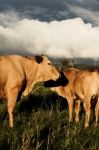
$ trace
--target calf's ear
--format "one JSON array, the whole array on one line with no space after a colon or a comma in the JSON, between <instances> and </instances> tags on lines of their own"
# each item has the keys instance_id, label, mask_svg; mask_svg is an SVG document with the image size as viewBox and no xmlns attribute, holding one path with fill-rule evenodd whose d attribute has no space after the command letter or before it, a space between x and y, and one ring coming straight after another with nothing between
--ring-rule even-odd
<instances>
[{"instance_id":1,"label":"calf's ear","mask_svg":"<svg viewBox=\"0 0 99 150\"><path fill-rule=\"evenodd\" d=\"M35 56L35 58L36 62L40 64L41 62L42 64L43 58L42 56L41 56Z\"/></svg>"}]
</instances>

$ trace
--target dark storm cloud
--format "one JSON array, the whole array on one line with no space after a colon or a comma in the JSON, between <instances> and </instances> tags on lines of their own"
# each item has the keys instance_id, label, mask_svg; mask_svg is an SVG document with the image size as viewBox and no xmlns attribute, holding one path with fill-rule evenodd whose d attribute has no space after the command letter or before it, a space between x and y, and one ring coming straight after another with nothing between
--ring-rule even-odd
<instances>
[{"instance_id":1,"label":"dark storm cloud","mask_svg":"<svg viewBox=\"0 0 99 150\"><path fill-rule=\"evenodd\" d=\"M99 1L97 0L69 0L68 3L69 4L78 6L86 9L95 11L99 11Z\"/></svg>"},{"instance_id":2,"label":"dark storm cloud","mask_svg":"<svg viewBox=\"0 0 99 150\"><path fill-rule=\"evenodd\" d=\"M71 11L70 7L68 7L68 5L73 7L77 6L85 9L88 10L95 12L99 10L99 2L96 0L0 0L0 11L6 11L10 9L10 10L12 9L19 12L20 14L20 16L24 16L28 18L31 18L40 20L45 21L60 20L72 18L81 17L80 15ZM82 17L87 23L87 19Z\"/></svg>"},{"instance_id":3,"label":"dark storm cloud","mask_svg":"<svg viewBox=\"0 0 99 150\"><path fill-rule=\"evenodd\" d=\"M45 8L60 9L65 9L64 2L65 4L65 0L60 0L62 1L58 0L0 0L0 4L2 4L0 6L3 10L6 5L7 8L7 6L11 7L10 6L18 9L29 8L30 7L31 8L35 6L44 7Z\"/></svg>"},{"instance_id":4,"label":"dark storm cloud","mask_svg":"<svg viewBox=\"0 0 99 150\"><path fill-rule=\"evenodd\" d=\"M65 1L66 0L60 0L62 1L58 0L0 0L0 9L1 11L5 11L10 9L15 9L13 10L19 11L21 16L25 16L29 18L31 17L32 18L41 20L46 21L44 20L48 21L55 20L61 20L65 18L63 17L67 18L67 16L65 16L60 13L60 12L65 10L66 11L68 12L68 8L66 8ZM66 14L67 15L67 12Z\"/></svg>"}]
</instances>

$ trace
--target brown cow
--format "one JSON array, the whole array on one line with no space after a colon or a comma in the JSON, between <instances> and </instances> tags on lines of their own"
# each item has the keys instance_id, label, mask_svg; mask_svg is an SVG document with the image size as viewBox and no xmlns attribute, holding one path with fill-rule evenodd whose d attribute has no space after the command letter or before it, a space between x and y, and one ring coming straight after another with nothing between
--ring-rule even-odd
<instances>
[{"instance_id":1,"label":"brown cow","mask_svg":"<svg viewBox=\"0 0 99 150\"><path fill-rule=\"evenodd\" d=\"M97 102L95 110L95 114L96 118L95 125L96 126L98 122L99 108L99 72L95 70L83 70L85 71L80 71L75 77L66 87L66 98L68 99L69 109L69 119L70 117L69 121L72 121L72 113L74 100L79 100L79 99L83 102L85 110L86 115L85 120L85 127L88 127L89 126L90 114L91 100L93 97L97 97L98 102Z\"/></svg>"},{"instance_id":2,"label":"brown cow","mask_svg":"<svg viewBox=\"0 0 99 150\"><path fill-rule=\"evenodd\" d=\"M38 81L42 81L49 80L49 79L56 80L60 75L59 71L56 68L49 59L45 56L36 56L35 58L33 57L27 57L16 55L9 55L5 56L0 56L0 99L7 99L7 105L9 117L9 126L12 127L13 127L13 111L15 107L16 101L20 92L22 92L24 96L31 92L32 89L34 84Z\"/></svg>"},{"instance_id":3,"label":"brown cow","mask_svg":"<svg viewBox=\"0 0 99 150\"><path fill-rule=\"evenodd\" d=\"M68 69L63 72L66 78L68 79L69 83L72 82L72 81L75 77L80 71L79 69L74 68L70 68ZM66 86L68 85L64 86L60 86L51 88L50 89L57 92L58 94L59 95L65 98L67 97L66 94L66 89L67 91ZM75 101L74 109L75 111L75 121L78 122L79 120L79 115L80 105L80 101ZM67 100L69 106L69 102L67 98Z\"/></svg>"}]
</instances>

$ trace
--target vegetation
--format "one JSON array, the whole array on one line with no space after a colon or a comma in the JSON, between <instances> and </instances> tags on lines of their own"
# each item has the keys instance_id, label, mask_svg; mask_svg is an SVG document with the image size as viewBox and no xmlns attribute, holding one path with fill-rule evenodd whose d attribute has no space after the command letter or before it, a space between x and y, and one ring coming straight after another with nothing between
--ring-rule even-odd
<instances>
[{"instance_id":1,"label":"vegetation","mask_svg":"<svg viewBox=\"0 0 99 150\"><path fill-rule=\"evenodd\" d=\"M94 128L94 117L92 114L91 118L90 127L86 129L84 127L84 112L82 108L82 110L80 122L77 124L74 122L70 124L68 122L68 106L66 100L60 97L55 93L43 87L43 83L37 83L34 87L33 91L33 95L32 93L26 97L24 97L19 101L17 102L14 113L14 128L12 129L9 128L9 122L7 110L6 103L5 101L0 101L0 150L99 150L99 126L96 128ZM66 68L75 66L73 61L65 59L61 63L60 69L64 70Z\"/></svg>"},{"instance_id":2,"label":"vegetation","mask_svg":"<svg viewBox=\"0 0 99 150\"><path fill-rule=\"evenodd\" d=\"M11 130L8 126L8 116L6 108L6 102L2 101L1 100L0 107L0 150L99 150L99 125L96 129L95 127L94 129L93 122L94 117L91 117L91 121L90 126L89 128L85 129L83 125L84 123L84 111L82 114L80 122L77 125L74 121L70 126L68 123L68 109L67 105L66 100L59 97L56 93L52 92L47 89L44 88L42 83L39 84L36 84L35 88L34 86L34 94L32 94L26 97L22 98L22 100L17 102L17 103L14 114L14 128L12 129Z\"/></svg>"}]
</instances>

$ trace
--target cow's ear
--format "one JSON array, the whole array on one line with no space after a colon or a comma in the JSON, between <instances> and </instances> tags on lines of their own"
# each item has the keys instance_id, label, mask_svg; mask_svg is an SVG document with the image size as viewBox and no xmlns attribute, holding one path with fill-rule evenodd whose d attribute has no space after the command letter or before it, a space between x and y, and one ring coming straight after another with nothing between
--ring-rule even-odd
<instances>
[{"instance_id":1,"label":"cow's ear","mask_svg":"<svg viewBox=\"0 0 99 150\"><path fill-rule=\"evenodd\" d=\"M41 62L42 64L43 58L42 56L41 56L35 56L35 58L36 62L40 64Z\"/></svg>"}]
</instances>

